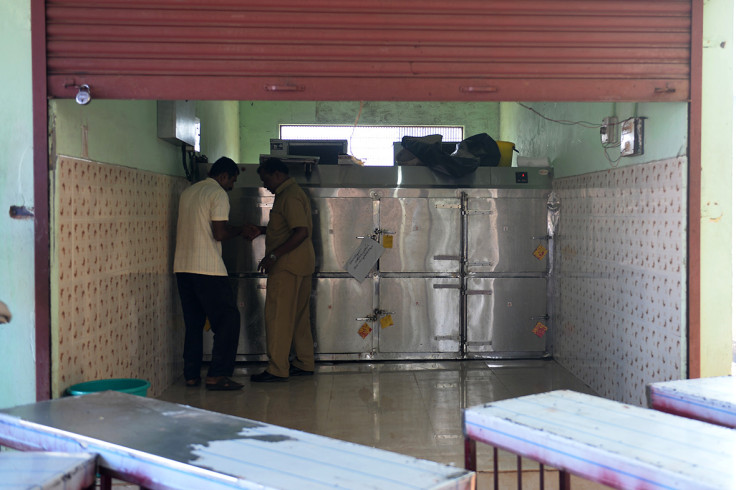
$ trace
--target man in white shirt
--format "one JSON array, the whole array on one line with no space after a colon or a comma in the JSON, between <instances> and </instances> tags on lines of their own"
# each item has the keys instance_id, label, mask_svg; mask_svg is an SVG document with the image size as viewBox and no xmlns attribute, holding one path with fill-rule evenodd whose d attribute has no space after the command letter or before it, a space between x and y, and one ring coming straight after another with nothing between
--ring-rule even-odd
<instances>
[{"instance_id":1,"label":"man in white shirt","mask_svg":"<svg viewBox=\"0 0 736 490\"><path fill-rule=\"evenodd\" d=\"M186 330L184 350L184 372L186 386L199 386L203 352L203 328L208 318L214 334L212 357L205 383L208 390L239 390L243 385L230 379L234 370L240 330L240 316L222 257L222 241L242 235L249 230L248 226L233 226L228 222L230 205L226 191L231 191L240 171L236 163L227 157L222 157L212 165L207 178L186 189L180 197L174 266Z\"/></svg>"}]
</instances>

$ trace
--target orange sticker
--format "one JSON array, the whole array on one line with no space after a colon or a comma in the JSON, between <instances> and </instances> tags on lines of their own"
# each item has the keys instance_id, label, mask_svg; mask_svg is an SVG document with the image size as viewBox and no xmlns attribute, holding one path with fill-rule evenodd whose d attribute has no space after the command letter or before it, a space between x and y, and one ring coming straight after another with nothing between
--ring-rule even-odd
<instances>
[{"instance_id":1,"label":"orange sticker","mask_svg":"<svg viewBox=\"0 0 736 490\"><path fill-rule=\"evenodd\" d=\"M532 332L536 335L541 338L545 333L548 329L548 327L544 325L540 322L538 322L533 329Z\"/></svg>"},{"instance_id":2,"label":"orange sticker","mask_svg":"<svg viewBox=\"0 0 736 490\"><path fill-rule=\"evenodd\" d=\"M391 235L383 235L383 247L386 248L393 248L393 236Z\"/></svg>"},{"instance_id":3,"label":"orange sticker","mask_svg":"<svg viewBox=\"0 0 736 490\"><path fill-rule=\"evenodd\" d=\"M372 328L366 323L362 324L362 325L358 331L358 334L364 339L372 332Z\"/></svg>"},{"instance_id":4,"label":"orange sticker","mask_svg":"<svg viewBox=\"0 0 736 490\"><path fill-rule=\"evenodd\" d=\"M547 254L548 250L542 245L541 244L534 250L533 254L538 260L542 260Z\"/></svg>"}]
</instances>

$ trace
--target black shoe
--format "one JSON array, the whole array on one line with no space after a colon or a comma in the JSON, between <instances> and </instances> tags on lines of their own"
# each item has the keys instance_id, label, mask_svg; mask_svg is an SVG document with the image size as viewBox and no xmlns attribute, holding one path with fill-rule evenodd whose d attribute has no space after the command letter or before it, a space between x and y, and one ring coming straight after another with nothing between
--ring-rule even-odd
<instances>
[{"instance_id":1,"label":"black shoe","mask_svg":"<svg viewBox=\"0 0 736 490\"><path fill-rule=\"evenodd\" d=\"M280 382L287 381L289 377L282 377L273 375L267 371L261 372L263 373L253 375L249 378L253 382Z\"/></svg>"},{"instance_id":2,"label":"black shoe","mask_svg":"<svg viewBox=\"0 0 736 490\"><path fill-rule=\"evenodd\" d=\"M206 389L216 391L232 391L241 389L244 385L240 383L233 381L227 377L223 376L219 377L215 383L206 383Z\"/></svg>"},{"instance_id":3,"label":"black shoe","mask_svg":"<svg viewBox=\"0 0 736 490\"><path fill-rule=\"evenodd\" d=\"M302 369L292 365L289 370L289 375L292 376L310 376L314 374L314 371L304 370Z\"/></svg>"}]
</instances>

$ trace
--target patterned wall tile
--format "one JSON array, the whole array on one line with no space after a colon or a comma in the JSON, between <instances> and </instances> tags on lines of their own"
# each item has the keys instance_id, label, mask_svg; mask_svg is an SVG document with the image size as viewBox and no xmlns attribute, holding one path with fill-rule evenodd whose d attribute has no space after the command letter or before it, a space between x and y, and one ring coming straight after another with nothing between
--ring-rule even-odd
<instances>
[{"instance_id":1,"label":"patterned wall tile","mask_svg":"<svg viewBox=\"0 0 736 490\"><path fill-rule=\"evenodd\" d=\"M56 193L55 223L56 251L54 258L58 275L59 291L54 310L57 314L53 396L59 396L71 385L90 380L110 378L141 378L151 381L150 397L159 394L181 374L180 350L171 347L183 345L183 329L175 282L172 271L178 196L187 185L186 180L127 168L71 158L60 157L54 176Z\"/></svg>"},{"instance_id":2,"label":"patterned wall tile","mask_svg":"<svg viewBox=\"0 0 736 490\"><path fill-rule=\"evenodd\" d=\"M553 188L560 200L559 224L556 236L555 259L557 270L555 276L556 294L554 307L557 314L554 354L556 359L602 396L620 401L642 405L646 404L646 385L651 382L678 379L684 376L685 367L682 363L684 349L685 253L684 159L674 159L556 180Z\"/></svg>"}]
</instances>

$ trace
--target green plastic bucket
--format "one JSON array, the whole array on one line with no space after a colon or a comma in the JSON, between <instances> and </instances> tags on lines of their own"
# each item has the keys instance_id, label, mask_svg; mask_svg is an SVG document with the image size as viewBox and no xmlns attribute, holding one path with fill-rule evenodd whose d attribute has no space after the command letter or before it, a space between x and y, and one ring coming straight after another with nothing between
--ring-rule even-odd
<instances>
[{"instance_id":1,"label":"green plastic bucket","mask_svg":"<svg viewBox=\"0 0 736 490\"><path fill-rule=\"evenodd\" d=\"M67 389L68 395L81 395L110 390L146 397L150 382L140 379L119 378L117 379L108 379L91 381L73 385Z\"/></svg>"}]
</instances>

